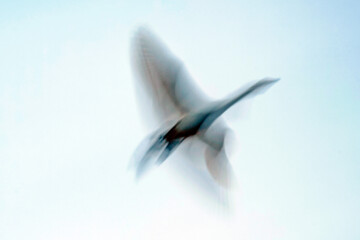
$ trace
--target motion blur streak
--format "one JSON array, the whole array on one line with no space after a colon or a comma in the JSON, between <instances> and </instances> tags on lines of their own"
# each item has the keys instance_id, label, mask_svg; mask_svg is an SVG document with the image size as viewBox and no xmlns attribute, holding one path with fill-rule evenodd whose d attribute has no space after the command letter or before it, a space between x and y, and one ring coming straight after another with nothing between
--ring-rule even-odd
<instances>
[{"instance_id":1,"label":"motion blur streak","mask_svg":"<svg viewBox=\"0 0 360 240\"><path fill-rule=\"evenodd\" d=\"M234 174L230 163L226 155L224 147L225 138L230 130L220 116L237 102L243 99L263 92L280 79L267 78L247 84L229 97L218 101L212 101L196 86L186 70L183 63L179 60L145 27L141 27L135 34L133 41L132 52L134 72L144 90L143 94L147 96L152 107L149 112L155 113L157 122L157 130L144 140L141 145L143 149L138 148L136 157L133 164L136 170L136 177L140 178L150 167L163 163L176 148L185 141L192 143L200 142L206 146L203 154L204 158L190 161L192 162L201 161L203 163L194 165L211 176L210 180L215 182L219 188L230 189L234 182ZM199 151L204 150L199 147Z\"/></svg>"}]
</instances>

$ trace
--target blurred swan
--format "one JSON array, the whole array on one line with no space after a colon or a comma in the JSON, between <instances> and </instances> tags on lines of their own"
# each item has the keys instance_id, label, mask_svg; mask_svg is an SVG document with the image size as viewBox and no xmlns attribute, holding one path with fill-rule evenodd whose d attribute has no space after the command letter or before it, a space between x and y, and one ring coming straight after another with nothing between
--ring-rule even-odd
<instances>
[{"instance_id":1,"label":"blurred swan","mask_svg":"<svg viewBox=\"0 0 360 240\"><path fill-rule=\"evenodd\" d=\"M185 141L199 141L206 145L204 154L206 169L216 183L226 189L232 186L234 175L231 166L225 153L224 146L225 137L230 130L220 116L237 102L246 98L263 92L280 79L266 78L248 84L234 93L228 98L216 101L210 100L195 84L185 69L184 64L173 55L162 42L145 27L140 27L134 36L132 52L134 72L144 89L146 94L151 101L152 108L146 110L156 114L156 120L160 127L143 141L148 143L147 150L142 155L137 157L135 165L136 169L136 177L140 178L149 167L163 163L175 149Z\"/></svg>"}]
</instances>

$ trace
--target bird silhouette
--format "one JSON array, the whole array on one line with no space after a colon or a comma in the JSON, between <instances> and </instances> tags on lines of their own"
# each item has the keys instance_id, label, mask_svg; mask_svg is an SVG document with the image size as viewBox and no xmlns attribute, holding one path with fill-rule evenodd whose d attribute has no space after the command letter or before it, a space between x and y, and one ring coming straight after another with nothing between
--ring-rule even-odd
<instances>
[{"instance_id":1,"label":"bird silhouette","mask_svg":"<svg viewBox=\"0 0 360 240\"><path fill-rule=\"evenodd\" d=\"M152 101L151 111L155 112L157 116L157 121L161 123L161 127L147 138L151 142L148 148L136 163L136 177L140 178L149 166L155 163L159 165L164 162L175 149L183 142L191 139L199 140L206 145L205 159L207 170L217 183L226 188L231 186L233 175L232 169L224 150L224 140L229 129L220 116L237 102L246 98L263 92L280 79L266 78L248 84L237 91L230 97L216 101L210 100L195 84L186 70L183 63L174 56L160 40L145 27L141 27L137 31L133 40L133 65L136 76L144 87L146 93Z\"/></svg>"}]
</instances>

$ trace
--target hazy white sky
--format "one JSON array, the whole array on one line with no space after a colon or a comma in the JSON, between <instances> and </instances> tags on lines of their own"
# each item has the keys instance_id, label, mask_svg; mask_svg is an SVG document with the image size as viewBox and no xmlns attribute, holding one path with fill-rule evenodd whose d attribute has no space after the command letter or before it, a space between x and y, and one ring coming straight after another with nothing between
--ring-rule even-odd
<instances>
[{"instance_id":1,"label":"hazy white sky","mask_svg":"<svg viewBox=\"0 0 360 240\"><path fill-rule=\"evenodd\" d=\"M0 7L0 239L251 239L358 239L360 235L359 225L360 205L360 104L360 29L360 4L355 1L111 1L99 1L2 1ZM144 23L151 27L185 63L193 76L208 94L215 98L224 96L248 81L268 76L281 77L281 81L264 95L255 99L243 118L230 121L237 138L231 158L241 190L235 201L235 212L230 216L198 197L194 197L191 191L175 177L167 163L136 185L132 176L127 170L127 165L135 147L150 130L142 124L137 106L129 59L131 38L137 26Z\"/></svg>"}]
</instances>

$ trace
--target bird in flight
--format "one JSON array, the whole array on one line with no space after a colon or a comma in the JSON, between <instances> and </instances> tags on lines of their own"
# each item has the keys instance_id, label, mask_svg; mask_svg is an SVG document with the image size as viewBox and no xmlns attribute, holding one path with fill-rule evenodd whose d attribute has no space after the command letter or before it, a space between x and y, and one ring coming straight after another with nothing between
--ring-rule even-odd
<instances>
[{"instance_id":1,"label":"bird in flight","mask_svg":"<svg viewBox=\"0 0 360 240\"><path fill-rule=\"evenodd\" d=\"M144 93L149 97L152 106L150 110L157 115L158 129L146 139L149 143L147 149L135 163L136 171L136 177L140 178L149 167L163 163L176 148L185 141L199 141L206 145L205 156L205 163L207 171L220 186L227 188L231 187L233 173L224 149L225 136L231 130L221 118L221 115L237 102L246 98L263 92L280 79L266 78L248 84L237 91L230 97L216 101L210 100L196 85L188 73L183 63L173 55L161 41L145 27L140 27L135 34L132 47L132 56L134 72L144 89Z\"/></svg>"}]
</instances>

